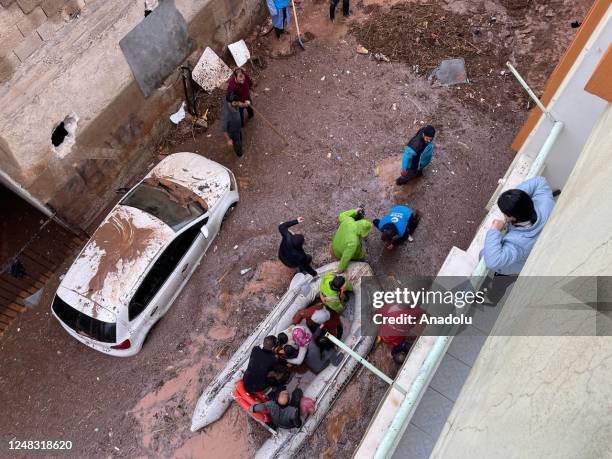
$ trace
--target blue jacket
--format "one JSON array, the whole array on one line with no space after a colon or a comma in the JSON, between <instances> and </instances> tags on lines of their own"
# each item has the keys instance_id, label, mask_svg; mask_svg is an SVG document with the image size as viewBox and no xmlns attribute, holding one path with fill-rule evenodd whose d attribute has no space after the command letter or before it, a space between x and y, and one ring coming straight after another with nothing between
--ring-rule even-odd
<instances>
[{"instance_id":1,"label":"blue jacket","mask_svg":"<svg viewBox=\"0 0 612 459\"><path fill-rule=\"evenodd\" d=\"M277 28L282 29L290 22L290 18L291 14L288 8L289 0L266 0L267 6L269 10L270 14L272 18L273 26ZM286 17L283 17L282 10L283 8L287 8L286 13Z\"/></svg>"},{"instance_id":2,"label":"blue jacket","mask_svg":"<svg viewBox=\"0 0 612 459\"><path fill-rule=\"evenodd\" d=\"M405 236L404 235L408 226L409 220L413 213L412 209L406 206L398 205L399 206L394 206L386 216L380 220L375 220L376 226L378 229L382 231L385 224L392 223L396 228L398 232L399 237Z\"/></svg>"},{"instance_id":3,"label":"blue jacket","mask_svg":"<svg viewBox=\"0 0 612 459\"><path fill-rule=\"evenodd\" d=\"M486 266L490 269L505 275L519 274L548 219L553 209L555 203L550 186L544 177L538 176L521 183L517 188L523 190L532 198L537 217L536 222L529 227L522 227L508 224L505 235L501 231L490 229L486 235L484 249L482 253Z\"/></svg>"},{"instance_id":4,"label":"blue jacket","mask_svg":"<svg viewBox=\"0 0 612 459\"><path fill-rule=\"evenodd\" d=\"M430 142L425 148L420 157L420 160L416 170L421 172L430 163L433 155L434 147L433 142ZM410 146L406 146L403 152L402 157L402 171L407 171L412 168L413 159L416 155L416 153Z\"/></svg>"}]
</instances>

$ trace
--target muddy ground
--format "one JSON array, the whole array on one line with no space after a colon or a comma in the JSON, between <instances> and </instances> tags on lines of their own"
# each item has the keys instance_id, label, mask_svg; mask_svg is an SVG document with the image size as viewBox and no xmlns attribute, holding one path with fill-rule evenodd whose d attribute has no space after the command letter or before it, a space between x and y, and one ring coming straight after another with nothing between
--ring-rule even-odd
<instances>
[{"instance_id":1,"label":"muddy ground","mask_svg":"<svg viewBox=\"0 0 612 459\"><path fill-rule=\"evenodd\" d=\"M49 315L48 303L23 314L0 342L1 455L5 456L8 438L72 440L73 450L56 456L89 457L178 457L229 458L250 457L266 434L233 405L223 419L205 431L193 434L188 429L198 394L282 294L293 274L276 261L279 222L301 215L307 220L300 228L317 265L330 261L329 245L338 212L363 203L369 217L379 216L396 202L407 203L423 214L414 242L392 253L384 251L375 233L366 242L368 258L376 273L434 275L452 246L467 248L484 213L484 206L513 158L509 145L527 115L527 102L516 82L505 73L504 61L511 58L539 93L546 78L576 31L569 24L584 17L588 1L460 1L386 2L370 0L352 4L352 19L338 18L334 25L327 20L327 1L303 0L300 5L301 28L308 33L307 51L298 51L288 38L278 43L272 34L250 37L253 53L264 57L268 66L254 74L258 84L254 105L289 139L288 147L256 116L246 128L246 155L240 160L224 144L216 125L207 131L178 126L160 145L160 156L175 151L196 151L231 168L239 179L241 199L201 265L166 316L156 325L139 356L127 359L111 358L90 350L71 339ZM384 384L361 369L315 434L305 445L300 457L350 457L385 390ZM437 126L436 151L432 165L418 182L401 189L393 183L399 171L399 156L408 138L426 122ZM471 83L447 88L428 83L428 71L443 57L465 57ZM402 15L431 14L419 34L435 38L414 43L417 54L405 51L412 31L386 16L400 10ZM388 55L392 62L380 62L355 52L358 44ZM391 374L394 370L382 349L376 349L369 357ZM249 266L253 270L242 277L238 271ZM367 23L369 38L359 32Z\"/></svg>"}]
</instances>

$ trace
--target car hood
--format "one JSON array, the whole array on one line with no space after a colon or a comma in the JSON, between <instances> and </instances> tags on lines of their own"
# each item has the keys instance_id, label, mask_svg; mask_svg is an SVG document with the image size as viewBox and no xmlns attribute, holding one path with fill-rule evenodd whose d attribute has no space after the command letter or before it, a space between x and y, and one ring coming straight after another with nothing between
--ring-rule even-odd
<instances>
[{"instance_id":1,"label":"car hood","mask_svg":"<svg viewBox=\"0 0 612 459\"><path fill-rule=\"evenodd\" d=\"M163 179L171 181L191 190L199 197L205 201L209 210L222 198L222 196L230 190L231 184L230 174L227 169L215 162L194 153L183 152L170 155L163 160L154 168L150 172L144 179Z\"/></svg>"},{"instance_id":2,"label":"car hood","mask_svg":"<svg viewBox=\"0 0 612 459\"><path fill-rule=\"evenodd\" d=\"M69 303L85 314L103 321L113 322L121 307L127 306L147 269L162 249L174 239L175 233L169 226L151 215L137 209L126 206L116 206L98 228L72 265L60 284L60 296L64 297L61 292L67 290L79 294L79 301Z\"/></svg>"}]
</instances>

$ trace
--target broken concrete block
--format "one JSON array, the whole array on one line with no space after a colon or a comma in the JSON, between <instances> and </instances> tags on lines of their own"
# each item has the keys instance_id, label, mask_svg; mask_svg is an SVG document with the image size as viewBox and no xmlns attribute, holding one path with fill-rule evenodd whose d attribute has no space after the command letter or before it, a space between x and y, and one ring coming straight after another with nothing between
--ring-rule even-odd
<instances>
[{"instance_id":1,"label":"broken concrete block","mask_svg":"<svg viewBox=\"0 0 612 459\"><path fill-rule=\"evenodd\" d=\"M448 86L456 84L467 83L468 81L467 75L465 67L465 62L463 58L456 58L454 59L449 59L442 61L438 67L433 71L429 78L429 80L435 79L442 85Z\"/></svg>"},{"instance_id":2,"label":"broken concrete block","mask_svg":"<svg viewBox=\"0 0 612 459\"><path fill-rule=\"evenodd\" d=\"M61 11L65 4L67 3L66 0L43 0L41 6L44 11L48 17L50 17Z\"/></svg>"},{"instance_id":3,"label":"broken concrete block","mask_svg":"<svg viewBox=\"0 0 612 459\"><path fill-rule=\"evenodd\" d=\"M211 91L222 84L230 78L232 71L216 53L209 47L207 47L194 68L192 72L192 79L206 91Z\"/></svg>"},{"instance_id":4,"label":"broken concrete block","mask_svg":"<svg viewBox=\"0 0 612 459\"><path fill-rule=\"evenodd\" d=\"M34 32L27 36L24 40L18 47L14 49L14 52L21 61L25 61L28 57L38 49L42 43L42 41L38 34Z\"/></svg>"},{"instance_id":5,"label":"broken concrete block","mask_svg":"<svg viewBox=\"0 0 612 459\"><path fill-rule=\"evenodd\" d=\"M0 30L0 43L2 43L2 54L8 54L14 49L23 41L24 37L16 26L12 25L5 30Z\"/></svg>"},{"instance_id":6,"label":"broken concrete block","mask_svg":"<svg viewBox=\"0 0 612 459\"><path fill-rule=\"evenodd\" d=\"M14 53L10 52L11 53L4 56L0 54L0 84L1 84L9 80L12 76L17 67L19 66L20 62Z\"/></svg>"},{"instance_id":7,"label":"broken concrete block","mask_svg":"<svg viewBox=\"0 0 612 459\"><path fill-rule=\"evenodd\" d=\"M42 8L36 7L32 12L24 17L16 24L19 30L20 30L24 37L29 35L33 31L36 29L48 19Z\"/></svg>"},{"instance_id":8,"label":"broken concrete block","mask_svg":"<svg viewBox=\"0 0 612 459\"><path fill-rule=\"evenodd\" d=\"M43 41L48 41L52 39L58 31L64 26L65 22L57 15L53 18L51 18L40 26L37 30L37 32Z\"/></svg>"},{"instance_id":9,"label":"broken concrete block","mask_svg":"<svg viewBox=\"0 0 612 459\"><path fill-rule=\"evenodd\" d=\"M36 7L40 5L41 1L42 0L17 0L17 3L21 9L25 14L28 14L33 11Z\"/></svg>"}]
</instances>

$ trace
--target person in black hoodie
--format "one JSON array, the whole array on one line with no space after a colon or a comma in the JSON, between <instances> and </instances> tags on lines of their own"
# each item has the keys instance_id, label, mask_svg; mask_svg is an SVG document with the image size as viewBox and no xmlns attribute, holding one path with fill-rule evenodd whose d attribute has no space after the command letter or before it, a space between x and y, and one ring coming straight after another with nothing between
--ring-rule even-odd
<instances>
[{"instance_id":1,"label":"person in black hoodie","mask_svg":"<svg viewBox=\"0 0 612 459\"><path fill-rule=\"evenodd\" d=\"M300 234L294 234L289 231L289 228L305 221L303 217L298 217L297 219L279 224L279 231L282 236L282 240L279 249L278 255L281 262L286 266L290 268L297 268L300 272L309 274L316 278L317 272L311 266L312 257L304 252L303 248L304 240L304 236Z\"/></svg>"},{"instance_id":2,"label":"person in black hoodie","mask_svg":"<svg viewBox=\"0 0 612 459\"><path fill-rule=\"evenodd\" d=\"M286 367L277 357L276 350L277 344L277 338L271 334L264 339L262 347L256 346L252 349L247 368L243 376L244 388L250 393L262 391L269 387L279 386L287 382L288 372L283 371Z\"/></svg>"}]
</instances>

